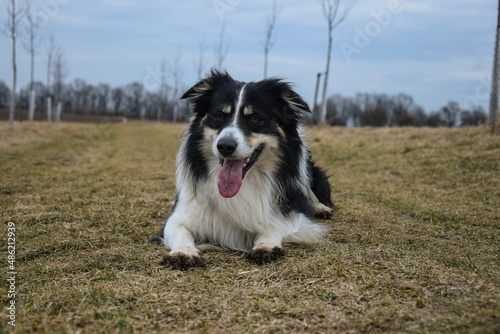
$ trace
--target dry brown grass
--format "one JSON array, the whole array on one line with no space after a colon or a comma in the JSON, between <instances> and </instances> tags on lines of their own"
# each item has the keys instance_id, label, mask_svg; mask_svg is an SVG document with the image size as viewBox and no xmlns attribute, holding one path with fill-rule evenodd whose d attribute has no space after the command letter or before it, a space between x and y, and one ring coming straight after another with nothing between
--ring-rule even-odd
<instances>
[{"instance_id":1,"label":"dry brown grass","mask_svg":"<svg viewBox=\"0 0 500 334\"><path fill-rule=\"evenodd\" d=\"M154 332L315 332L467 332L494 333L500 331L500 138L478 128L458 129L367 129L321 128L309 132L314 157L333 174L334 200L340 209L330 221L331 231L328 241L315 247L287 247L285 258L275 263L260 266L247 262L239 252L204 253L206 267L183 272L158 265L165 250L146 241L161 227L169 213L174 195L174 159L182 126L146 123L109 125L41 124L17 124L12 128L0 124L0 201L2 222L13 221L17 227L18 306L15 332L77 333ZM0 332L9 331L5 310L0 317ZM4 306L7 302L6 285L1 286L0 299ZM0 232L2 240L7 240L5 223Z\"/></svg>"}]
</instances>

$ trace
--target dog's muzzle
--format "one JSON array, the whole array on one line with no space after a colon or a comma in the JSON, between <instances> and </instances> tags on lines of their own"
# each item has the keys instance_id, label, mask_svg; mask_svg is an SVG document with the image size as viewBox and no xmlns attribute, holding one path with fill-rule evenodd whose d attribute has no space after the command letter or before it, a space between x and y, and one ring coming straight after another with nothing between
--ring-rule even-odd
<instances>
[{"instance_id":1,"label":"dog's muzzle","mask_svg":"<svg viewBox=\"0 0 500 334\"><path fill-rule=\"evenodd\" d=\"M237 144L235 141L230 138L222 138L217 145L217 149L225 158L219 160L222 167L218 177L218 183L219 193L226 198L231 198L237 194L242 184L242 181L248 171L254 166L261 154L264 148L264 144L262 144L255 149L250 156L240 159L236 159L230 158L231 154L236 150Z\"/></svg>"},{"instance_id":2,"label":"dog's muzzle","mask_svg":"<svg viewBox=\"0 0 500 334\"><path fill-rule=\"evenodd\" d=\"M221 154L222 156L226 158L231 156L236 150L238 144L237 144L236 140L230 137L225 137L218 140L217 145L217 149Z\"/></svg>"}]
</instances>

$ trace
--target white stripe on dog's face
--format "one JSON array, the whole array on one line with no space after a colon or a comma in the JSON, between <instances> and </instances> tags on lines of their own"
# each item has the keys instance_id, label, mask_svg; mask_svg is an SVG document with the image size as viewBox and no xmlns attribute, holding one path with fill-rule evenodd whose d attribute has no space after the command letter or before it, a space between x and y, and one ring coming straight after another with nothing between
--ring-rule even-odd
<instances>
[{"instance_id":1,"label":"white stripe on dog's face","mask_svg":"<svg viewBox=\"0 0 500 334\"><path fill-rule=\"evenodd\" d=\"M237 124L238 117L241 112L240 110L243 104L244 100L244 90L246 85L247 84L243 85L239 93L238 100L236 105L234 118L233 121L232 126L236 128Z\"/></svg>"},{"instance_id":2,"label":"white stripe on dog's face","mask_svg":"<svg viewBox=\"0 0 500 334\"><path fill-rule=\"evenodd\" d=\"M221 138L231 138L236 142L237 146L235 151L231 154L230 159L241 159L249 157L253 152L252 147L247 144L242 130L238 126L238 121L244 111L241 110L244 103L244 95L245 83L238 94L238 98L234 112L233 119L232 123L227 127L222 130L213 143L212 148L214 155L220 159L227 158L227 157L222 156L217 147L218 143Z\"/></svg>"}]
</instances>

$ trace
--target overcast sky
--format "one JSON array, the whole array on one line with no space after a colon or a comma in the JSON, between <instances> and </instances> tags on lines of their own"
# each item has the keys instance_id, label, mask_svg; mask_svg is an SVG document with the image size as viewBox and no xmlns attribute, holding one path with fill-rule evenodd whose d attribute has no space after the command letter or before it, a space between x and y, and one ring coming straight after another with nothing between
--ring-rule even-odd
<instances>
[{"instance_id":1,"label":"overcast sky","mask_svg":"<svg viewBox=\"0 0 500 334\"><path fill-rule=\"evenodd\" d=\"M47 35L54 34L56 43L63 48L68 72L66 82L81 78L92 84L109 83L114 87L137 81L154 90L160 61L164 56L172 63L178 53L182 85L186 88L197 82L196 67L200 43L204 41L207 46L205 53L205 72L214 64L213 45L217 43L223 20L226 20L226 41L229 46L225 67L235 79L246 81L260 80L263 76L263 41L265 37L266 19L270 12L272 0L198 0L184 1L162 0L40 0L31 1L42 24L40 34L43 38L36 61L35 80L46 81L46 53ZM359 92L372 92L392 94L402 92L412 95L428 112L437 109L452 99L464 105L477 102L487 108L497 14L497 2L490 0L358 0L346 20L334 31L331 69L328 95L338 93L349 96ZM282 9L278 17L275 33L275 43L269 57L269 75L282 77L295 83L297 91L311 104L313 99L317 73L325 70L327 47L327 25L318 0L278 0ZM4 34L0 39L0 79L10 86L12 78L10 41ZM29 82L29 57L19 42L18 49L18 87L23 87ZM2 2L0 21L2 28L6 21L6 13Z\"/></svg>"}]
</instances>

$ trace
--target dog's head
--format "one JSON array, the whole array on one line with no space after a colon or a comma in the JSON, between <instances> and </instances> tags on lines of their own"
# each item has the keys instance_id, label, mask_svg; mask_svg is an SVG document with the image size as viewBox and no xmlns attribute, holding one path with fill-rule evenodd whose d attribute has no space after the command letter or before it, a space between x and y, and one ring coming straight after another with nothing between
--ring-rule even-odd
<instances>
[{"instance_id":1,"label":"dog's head","mask_svg":"<svg viewBox=\"0 0 500 334\"><path fill-rule=\"evenodd\" d=\"M298 129L302 112L310 112L309 108L302 98L292 90L291 85L277 78L247 83L236 81L228 73L212 70L211 74L188 90L182 97L192 103L196 121L204 127L205 138L210 145L214 159L218 159L222 167L219 173L218 184L220 194L227 198L235 196L241 187L242 181L246 174L252 167L264 164L276 155L279 142L298 139Z\"/></svg>"}]
</instances>

